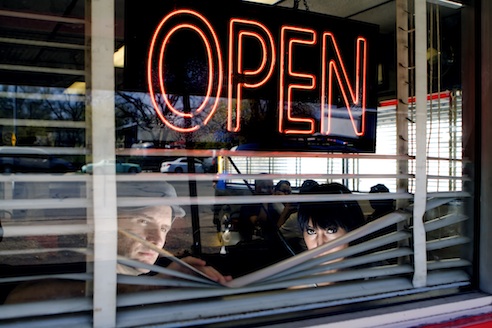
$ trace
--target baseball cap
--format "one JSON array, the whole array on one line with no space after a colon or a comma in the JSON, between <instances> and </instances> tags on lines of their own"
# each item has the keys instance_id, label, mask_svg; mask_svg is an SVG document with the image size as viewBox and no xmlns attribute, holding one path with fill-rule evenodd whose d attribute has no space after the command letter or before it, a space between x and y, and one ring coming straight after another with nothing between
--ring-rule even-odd
<instances>
[{"instance_id":1,"label":"baseball cap","mask_svg":"<svg viewBox=\"0 0 492 328\"><path fill-rule=\"evenodd\" d=\"M168 198L178 197L175 188L170 184L164 181L118 181L117 184L117 197L130 197L134 198L141 197L170 197ZM173 212L173 217L184 217L186 213L182 207L175 205L171 205ZM135 209L138 207L129 207L129 209Z\"/></svg>"}]
</instances>

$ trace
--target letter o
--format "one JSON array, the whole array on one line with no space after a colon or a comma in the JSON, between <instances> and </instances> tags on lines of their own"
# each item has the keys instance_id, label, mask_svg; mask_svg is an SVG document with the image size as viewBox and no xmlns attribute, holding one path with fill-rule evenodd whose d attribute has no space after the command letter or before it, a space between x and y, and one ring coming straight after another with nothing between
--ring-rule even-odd
<instances>
[{"instance_id":1,"label":"letter o","mask_svg":"<svg viewBox=\"0 0 492 328\"><path fill-rule=\"evenodd\" d=\"M174 11L163 18L155 30L152 39L148 55L147 68L147 78L148 88L152 104L156 113L162 122L170 128L179 132L190 132L198 130L202 125L206 125L216 111L221 93L223 77L223 63L220 46L217 35L209 21L203 16L197 12L191 10L183 9ZM169 100L164 83L164 55L169 38L179 29L189 29L197 33L204 42L208 59L208 83L205 98L194 113L185 113L175 108ZM198 114L205 116L203 121L194 122L189 126L179 126L171 119L164 114L160 104L156 101L156 89L162 94L165 104L175 118L180 119L179 121L190 120ZM214 91L214 75L215 69L217 72L217 83ZM172 19L178 19L180 23L172 24ZM191 20L197 20L198 24L193 24ZM212 92L215 98L211 100ZM157 76L157 82L154 80Z\"/></svg>"}]
</instances>

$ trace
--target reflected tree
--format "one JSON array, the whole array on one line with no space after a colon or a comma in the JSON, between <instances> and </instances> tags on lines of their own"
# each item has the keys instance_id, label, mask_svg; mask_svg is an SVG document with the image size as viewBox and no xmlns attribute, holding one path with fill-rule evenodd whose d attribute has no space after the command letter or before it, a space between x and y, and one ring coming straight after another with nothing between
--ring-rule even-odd
<instances>
[{"instance_id":1,"label":"reflected tree","mask_svg":"<svg viewBox=\"0 0 492 328\"><path fill-rule=\"evenodd\" d=\"M43 122L59 121L78 122L85 120L84 113L85 105L82 97L62 93L65 89L58 88L25 86L1 85L0 90L6 96L0 97L0 118L5 119L11 119L2 128L2 143L5 145L12 145L11 137L14 132L17 139L17 145L62 146L78 147L84 145L84 134L80 129L62 125L54 127L50 124L44 124ZM33 125L30 120L38 121L39 123Z\"/></svg>"}]
</instances>

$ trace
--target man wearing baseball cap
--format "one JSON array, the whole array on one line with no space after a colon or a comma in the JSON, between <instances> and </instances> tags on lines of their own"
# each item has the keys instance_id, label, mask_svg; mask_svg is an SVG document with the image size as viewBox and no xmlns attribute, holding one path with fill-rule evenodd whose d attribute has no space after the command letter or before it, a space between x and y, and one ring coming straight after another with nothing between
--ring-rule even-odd
<instances>
[{"instance_id":1,"label":"man wearing baseball cap","mask_svg":"<svg viewBox=\"0 0 492 328\"><path fill-rule=\"evenodd\" d=\"M149 206L119 207L118 212L118 228L120 232L118 239L118 255L125 257L129 259L149 264L154 264L159 256L158 252L150 248L135 238L130 237L133 235L151 243L161 249L164 247L167 235L171 229L172 223L175 218L180 218L185 216L185 211L180 206L172 205L160 205L157 199L156 204ZM174 187L165 181L148 181L144 182L128 181L122 181L117 183L117 193L119 198L124 197L131 197L136 203L140 197L155 199L161 197L166 197L173 198L177 197ZM185 257L182 260L220 283L225 283L231 277L225 277L211 267L207 266L204 260L192 257ZM117 271L118 273L130 275L137 275L148 272L148 269L130 267L118 264ZM185 269L177 263L171 263L168 268L180 271ZM127 234L121 233L121 231L131 233Z\"/></svg>"},{"instance_id":2,"label":"man wearing baseball cap","mask_svg":"<svg viewBox=\"0 0 492 328\"><path fill-rule=\"evenodd\" d=\"M185 217L185 211L180 206L169 205L165 202L159 201L159 197L170 198L177 197L174 187L165 181L119 181L117 185L117 195L120 200L126 198L131 200L118 208L118 255L126 259L137 261L132 263L154 264L159 256L159 251L164 247L167 235L171 229L174 218ZM47 281L38 281L33 283L21 284L8 295L5 303L12 303L81 296L85 296L85 283L80 281L73 281L52 279ZM180 260L183 262L206 275L211 279L222 284L232 279L230 276L224 276L212 267L206 265L206 262L198 258L189 256ZM132 275L137 276L151 271L138 265L133 266L117 264L117 274ZM157 288L151 286L127 285L118 287L119 292L146 290ZM173 261L167 268L187 273L194 273L189 268Z\"/></svg>"}]
</instances>

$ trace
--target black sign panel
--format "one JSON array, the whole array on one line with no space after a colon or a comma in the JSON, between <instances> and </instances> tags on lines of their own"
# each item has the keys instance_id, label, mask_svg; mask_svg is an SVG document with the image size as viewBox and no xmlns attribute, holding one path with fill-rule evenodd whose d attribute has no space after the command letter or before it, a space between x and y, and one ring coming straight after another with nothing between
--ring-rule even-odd
<instances>
[{"instance_id":1,"label":"black sign panel","mask_svg":"<svg viewBox=\"0 0 492 328\"><path fill-rule=\"evenodd\" d=\"M126 27L125 90L143 92L165 128L189 147L223 148L236 145L243 149L362 152L373 152L375 147L376 107L377 102L376 53L377 26L299 10L251 4L230 0L126 1Z\"/></svg>"}]
</instances>

